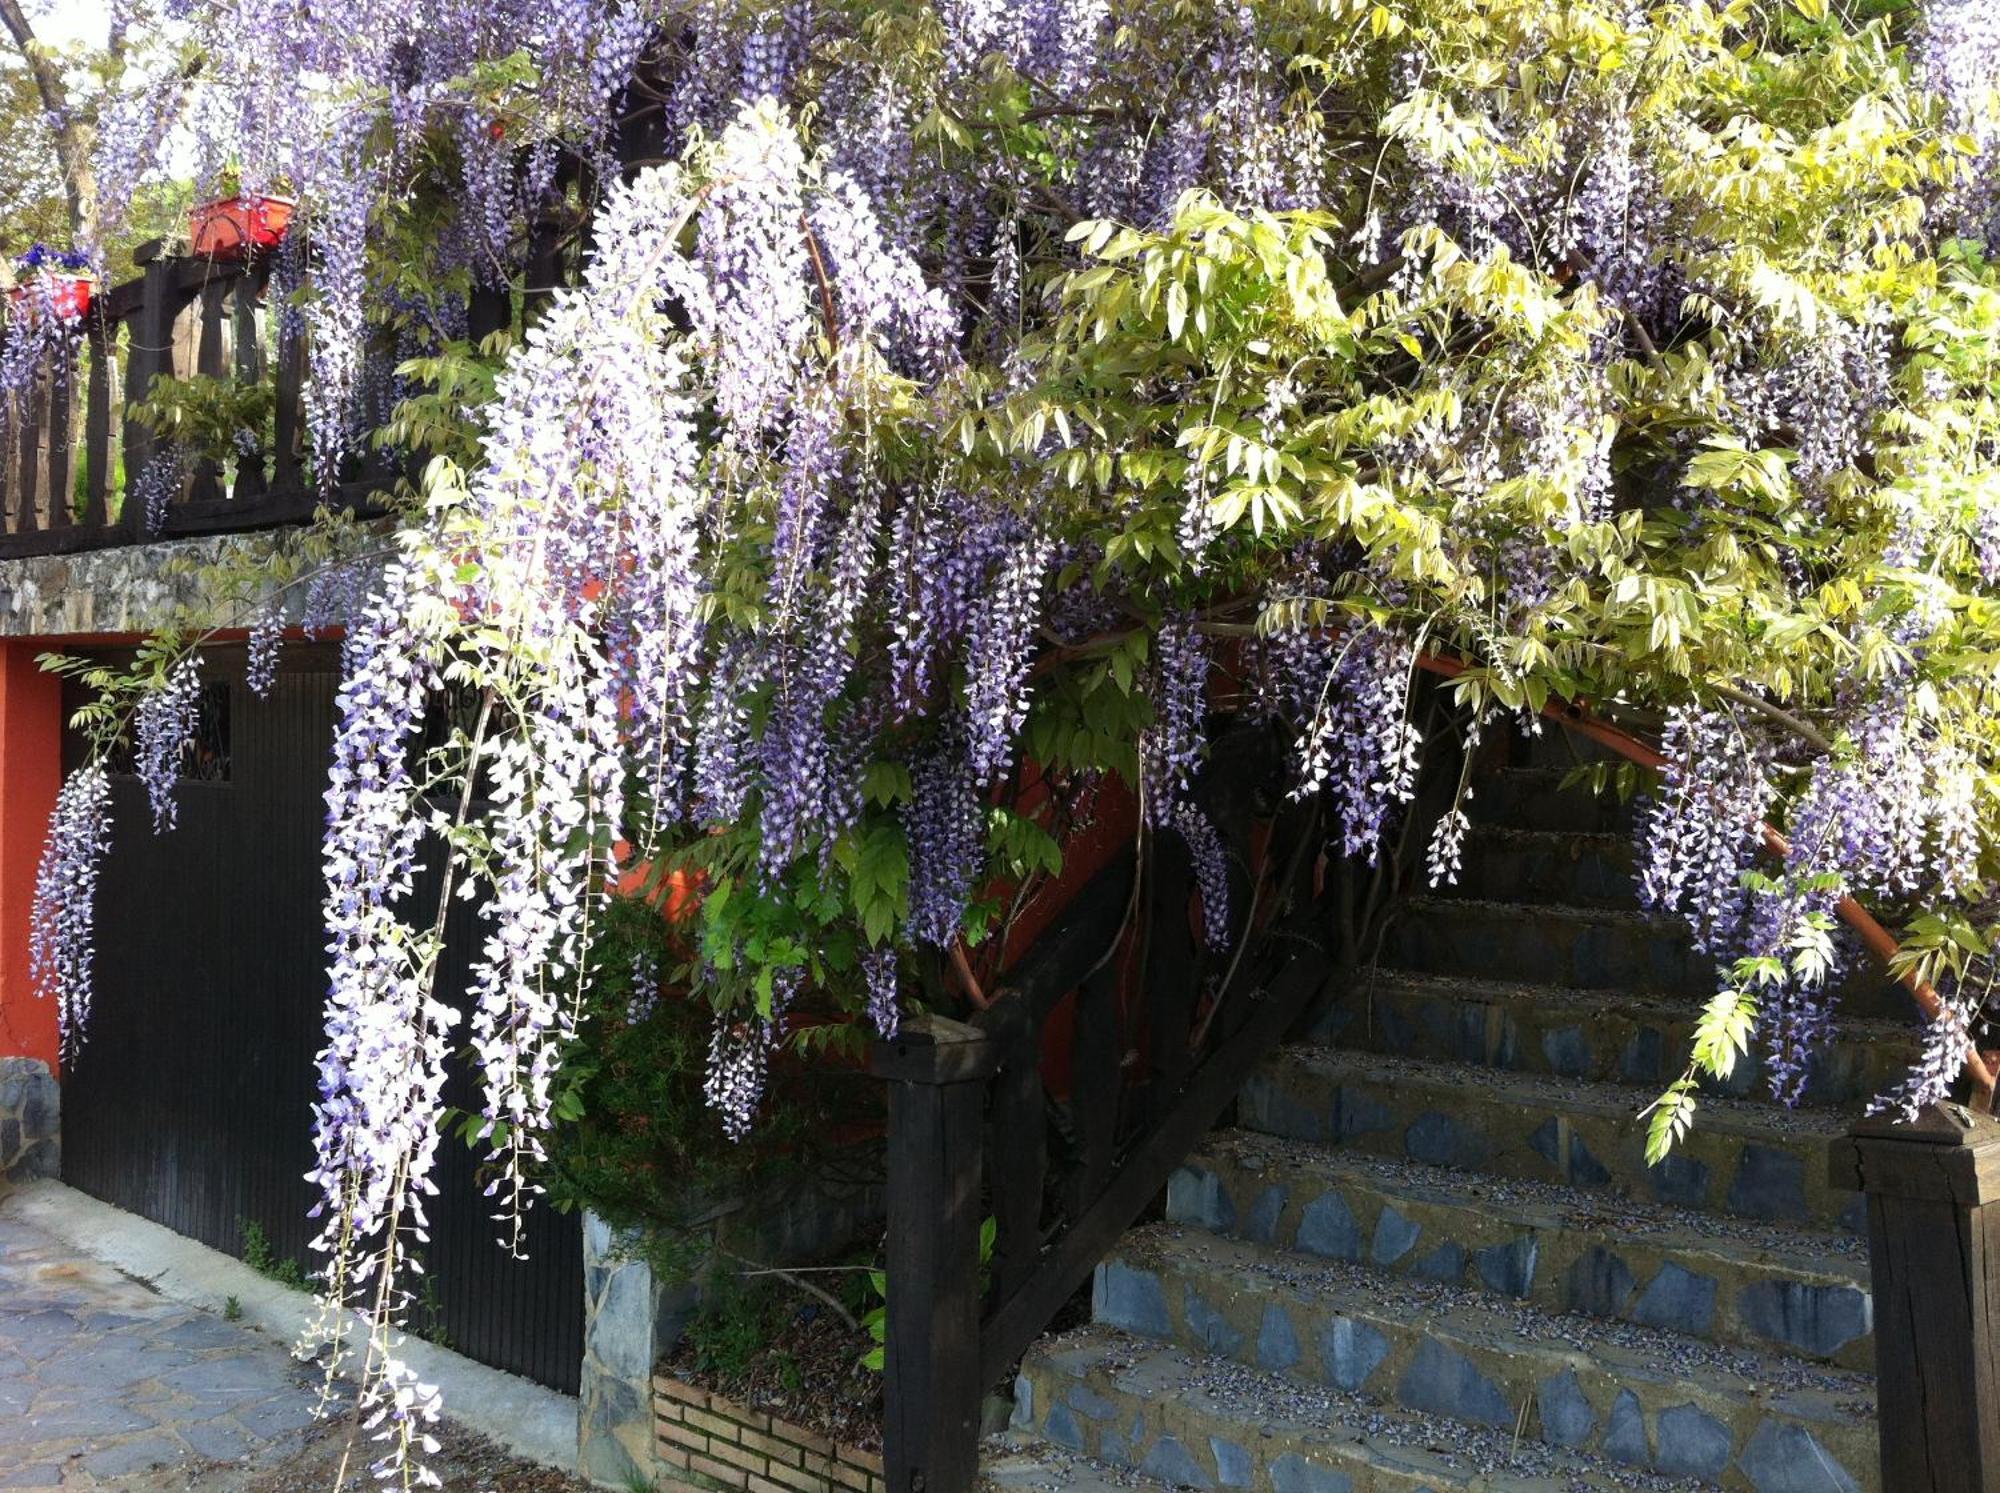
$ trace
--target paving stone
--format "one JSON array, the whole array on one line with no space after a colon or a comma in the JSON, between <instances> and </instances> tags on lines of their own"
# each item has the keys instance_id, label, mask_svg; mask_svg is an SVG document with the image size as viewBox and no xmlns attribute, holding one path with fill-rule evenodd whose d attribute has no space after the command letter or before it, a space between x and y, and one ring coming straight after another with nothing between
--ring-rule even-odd
<instances>
[{"instance_id":1,"label":"paving stone","mask_svg":"<svg viewBox=\"0 0 2000 1493\"><path fill-rule=\"evenodd\" d=\"M1109 1261L1098 1267L1092 1314L1098 1319L1139 1333L1164 1338L1172 1333L1172 1322L1159 1278L1151 1273L1135 1270L1117 1261Z\"/></svg>"},{"instance_id":2,"label":"paving stone","mask_svg":"<svg viewBox=\"0 0 2000 1493\"><path fill-rule=\"evenodd\" d=\"M1173 1484L1202 1489L1215 1488L1215 1480L1174 1436L1164 1434L1156 1441L1144 1460L1141 1469L1145 1474Z\"/></svg>"},{"instance_id":3,"label":"paving stone","mask_svg":"<svg viewBox=\"0 0 2000 1493\"><path fill-rule=\"evenodd\" d=\"M52 1463L40 1463L9 1470L0 1470L0 1487L27 1489L55 1488L61 1486L62 1472L60 1465Z\"/></svg>"},{"instance_id":4,"label":"paving stone","mask_svg":"<svg viewBox=\"0 0 2000 1493\"><path fill-rule=\"evenodd\" d=\"M1568 1279L1567 1305L1570 1310L1597 1316L1615 1318L1623 1315L1636 1287L1636 1281L1631 1270L1620 1256L1600 1245L1572 1264Z\"/></svg>"},{"instance_id":5,"label":"paving stone","mask_svg":"<svg viewBox=\"0 0 2000 1493\"><path fill-rule=\"evenodd\" d=\"M1453 1116L1437 1110L1428 1110L1411 1122L1405 1134L1405 1148L1411 1159L1429 1165L1475 1170L1484 1162L1489 1148L1482 1136Z\"/></svg>"},{"instance_id":6,"label":"paving stone","mask_svg":"<svg viewBox=\"0 0 2000 1493\"><path fill-rule=\"evenodd\" d=\"M1470 1360L1432 1338L1426 1338L1398 1385L1397 1400L1408 1408L1487 1426L1513 1425L1516 1413L1498 1387L1472 1364Z\"/></svg>"},{"instance_id":7,"label":"paving stone","mask_svg":"<svg viewBox=\"0 0 2000 1493\"><path fill-rule=\"evenodd\" d=\"M1714 1319L1717 1288L1716 1280L1691 1272L1673 1261L1664 1263L1631 1309L1631 1319L1648 1326L1698 1337L1707 1337Z\"/></svg>"},{"instance_id":8,"label":"paving stone","mask_svg":"<svg viewBox=\"0 0 2000 1493\"><path fill-rule=\"evenodd\" d=\"M1652 1459L1646 1429L1643 1408L1636 1396L1630 1390L1621 1390L1614 1401L1606 1426L1603 1442L1603 1453L1615 1460L1637 1466L1646 1466Z\"/></svg>"},{"instance_id":9,"label":"paving stone","mask_svg":"<svg viewBox=\"0 0 2000 1493\"><path fill-rule=\"evenodd\" d=\"M1262 1192L1245 1215L1242 1231L1244 1237L1261 1244L1275 1243L1278 1225L1287 1201L1287 1190L1281 1186L1271 1186Z\"/></svg>"},{"instance_id":10,"label":"paving stone","mask_svg":"<svg viewBox=\"0 0 2000 1493\"><path fill-rule=\"evenodd\" d=\"M1544 1379L1538 1388L1537 1398L1544 1439L1558 1446L1577 1447L1589 1444L1596 1429L1596 1414L1579 1386L1573 1370Z\"/></svg>"},{"instance_id":11,"label":"paving stone","mask_svg":"<svg viewBox=\"0 0 2000 1493\"><path fill-rule=\"evenodd\" d=\"M1807 1215L1804 1187L1804 1163L1800 1157L1759 1145L1746 1145L1728 1195L1730 1210L1750 1217L1778 1221L1803 1220Z\"/></svg>"},{"instance_id":12,"label":"paving stone","mask_svg":"<svg viewBox=\"0 0 2000 1493\"><path fill-rule=\"evenodd\" d=\"M1057 1404L1050 1407L1041 1427L1042 1433L1057 1445L1080 1452L1085 1449L1084 1435L1073 1414L1066 1405Z\"/></svg>"},{"instance_id":13,"label":"paving stone","mask_svg":"<svg viewBox=\"0 0 2000 1493\"><path fill-rule=\"evenodd\" d=\"M1085 1417L1092 1420L1108 1420L1115 1414L1117 1406L1084 1384L1073 1385L1065 1398L1069 1406Z\"/></svg>"},{"instance_id":14,"label":"paving stone","mask_svg":"<svg viewBox=\"0 0 2000 1493\"><path fill-rule=\"evenodd\" d=\"M1217 1466L1217 1480L1225 1488L1250 1488L1252 1484L1254 1465L1248 1452L1243 1446L1220 1437L1210 1436L1210 1447Z\"/></svg>"},{"instance_id":15,"label":"paving stone","mask_svg":"<svg viewBox=\"0 0 2000 1493\"><path fill-rule=\"evenodd\" d=\"M1386 1268L1396 1263L1415 1246L1421 1231L1421 1227L1390 1206L1383 1208L1377 1219L1371 1252L1373 1264Z\"/></svg>"},{"instance_id":16,"label":"paving stone","mask_svg":"<svg viewBox=\"0 0 2000 1493\"><path fill-rule=\"evenodd\" d=\"M1738 1465L1756 1493L1859 1493L1859 1485L1804 1427L1769 1418L1760 1424L1739 1456Z\"/></svg>"},{"instance_id":17,"label":"paving stone","mask_svg":"<svg viewBox=\"0 0 2000 1493\"><path fill-rule=\"evenodd\" d=\"M1275 1303L1265 1307L1256 1347L1256 1360L1259 1367L1271 1372L1282 1372L1295 1366L1302 1357L1302 1350L1288 1314Z\"/></svg>"},{"instance_id":18,"label":"paving stone","mask_svg":"<svg viewBox=\"0 0 2000 1493\"><path fill-rule=\"evenodd\" d=\"M1476 1261L1480 1279L1488 1290L1507 1296L1527 1297L1533 1288L1538 1254L1538 1245L1534 1235L1522 1235L1507 1243L1490 1246L1477 1252Z\"/></svg>"},{"instance_id":19,"label":"paving stone","mask_svg":"<svg viewBox=\"0 0 2000 1493\"><path fill-rule=\"evenodd\" d=\"M128 1486L156 1462L177 1463L194 1456L225 1463L242 1460L295 1437L310 1420L316 1397L297 1385L294 1364L283 1346L239 1325L156 1297L17 1221L0 1216L0 1469L0 1487L48 1486L41 1473L58 1458L70 1458L71 1479L87 1487Z\"/></svg>"},{"instance_id":20,"label":"paving stone","mask_svg":"<svg viewBox=\"0 0 2000 1493\"><path fill-rule=\"evenodd\" d=\"M1361 1240L1359 1223L1345 1199L1338 1192L1328 1192L1315 1200L1305 1208L1295 1236L1297 1248L1330 1259L1353 1260L1360 1258Z\"/></svg>"},{"instance_id":21,"label":"paving stone","mask_svg":"<svg viewBox=\"0 0 2000 1493\"><path fill-rule=\"evenodd\" d=\"M1220 1233L1234 1232L1235 1212L1233 1202L1217 1176L1210 1171L1183 1166L1175 1171L1168 1184L1167 1216L1175 1221L1196 1225Z\"/></svg>"},{"instance_id":22,"label":"paving stone","mask_svg":"<svg viewBox=\"0 0 2000 1493\"><path fill-rule=\"evenodd\" d=\"M179 1443L169 1437L157 1436L136 1440L125 1441L86 1456L81 1461L82 1469L96 1477L114 1478L131 1476L152 1468L171 1464L182 1459L185 1453Z\"/></svg>"},{"instance_id":23,"label":"paving stone","mask_svg":"<svg viewBox=\"0 0 2000 1493\"><path fill-rule=\"evenodd\" d=\"M1388 1355L1390 1345L1385 1335L1367 1324L1342 1316L1322 1330L1320 1337L1321 1356L1328 1380L1344 1390L1355 1391L1361 1389Z\"/></svg>"},{"instance_id":24,"label":"paving stone","mask_svg":"<svg viewBox=\"0 0 2000 1493\"><path fill-rule=\"evenodd\" d=\"M1754 1333L1805 1352L1828 1356L1872 1331L1872 1303L1869 1294L1853 1287L1813 1285L1794 1281L1763 1281L1746 1286L1736 1304L1746 1326Z\"/></svg>"},{"instance_id":25,"label":"paving stone","mask_svg":"<svg viewBox=\"0 0 2000 1493\"><path fill-rule=\"evenodd\" d=\"M1288 1453L1275 1461L1271 1468L1273 1493L1352 1493L1352 1479L1344 1473L1313 1464L1294 1453Z\"/></svg>"},{"instance_id":26,"label":"paving stone","mask_svg":"<svg viewBox=\"0 0 2000 1493\"><path fill-rule=\"evenodd\" d=\"M1592 1071L1592 1055L1589 1042L1581 1025L1570 1025L1544 1033L1542 1044L1543 1052L1550 1071L1565 1077L1587 1077Z\"/></svg>"},{"instance_id":27,"label":"paving stone","mask_svg":"<svg viewBox=\"0 0 2000 1493\"><path fill-rule=\"evenodd\" d=\"M1464 1247L1455 1242L1445 1242L1427 1253L1411 1265L1409 1273L1420 1278L1455 1284L1465 1277L1467 1257Z\"/></svg>"},{"instance_id":28,"label":"paving stone","mask_svg":"<svg viewBox=\"0 0 2000 1493\"><path fill-rule=\"evenodd\" d=\"M1701 1207L1707 1204L1711 1181L1710 1169L1705 1162L1682 1153L1671 1153L1662 1161L1650 1167L1648 1173L1654 1194L1661 1201L1685 1207Z\"/></svg>"},{"instance_id":29,"label":"paving stone","mask_svg":"<svg viewBox=\"0 0 2000 1493\"><path fill-rule=\"evenodd\" d=\"M1199 1346L1211 1353L1225 1357L1235 1357L1243 1346L1243 1333L1228 1320L1227 1316L1212 1306L1196 1292L1189 1292L1185 1300L1183 1314L1188 1327Z\"/></svg>"},{"instance_id":30,"label":"paving stone","mask_svg":"<svg viewBox=\"0 0 2000 1493\"><path fill-rule=\"evenodd\" d=\"M1680 1405L1663 1410L1657 1417L1658 1448L1654 1461L1655 1469L1665 1475L1715 1481L1721 1478L1727 1466L1733 1438L1727 1426L1693 1405Z\"/></svg>"},{"instance_id":31,"label":"paving stone","mask_svg":"<svg viewBox=\"0 0 2000 1493\"><path fill-rule=\"evenodd\" d=\"M89 1403L65 1406L47 1411L36 1410L22 1417L19 1425L28 1440L35 1441L63 1438L99 1437L152 1429L159 1423L154 1417L126 1404L100 1399Z\"/></svg>"}]
</instances>

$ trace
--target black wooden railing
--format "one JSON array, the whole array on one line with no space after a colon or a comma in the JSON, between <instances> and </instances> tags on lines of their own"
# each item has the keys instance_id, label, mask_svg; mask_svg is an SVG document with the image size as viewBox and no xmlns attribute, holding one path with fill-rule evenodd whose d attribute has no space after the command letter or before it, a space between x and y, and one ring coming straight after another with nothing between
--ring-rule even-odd
<instances>
[{"instance_id":1,"label":"black wooden railing","mask_svg":"<svg viewBox=\"0 0 2000 1493\"><path fill-rule=\"evenodd\" d=\"M228 476L212 462L197 463L165 506L157 532L164 537L291 523L309 515L316 501L302 470L302 350L298 340L270 336L269 261L227 262L165 255L151 247L140 252L141 275L95 296L74 348L47 358L34 382L9 401L0 489L0 556L73 551L141 542L149 537L141 503L123 501L155 452L158 437L130 413L150 393L155 378L197 374L273 382L275 401L272 448L241 454Z\"/></svg>"},{"instance_id":2,"label":"black wooden railing","mask_svg":"<svg viewBox=\"0 0 2000 1493\"><path fill-rule=\"evenodd\" d=\"M1334 967L1319 879L1317 808L1283 806L1277 744L1266 732L1245 726L1220 739L1205 771L1206 807L1229 847L1240 956L1200 954L1189 921L1194 887L1186 856L1173 835L1153 836L1142 871L1131 853L1085 887L1010 974L988 1008L963 1021L935 1017L878 1046L873 1068L889 1085L885 1464L891 1493L963 1493L974 1485L982 1400L1087 1280L1112 1243L1138 1219L1229 1104L1253 1069L1296 1024ZM1052 1011L1075 991L1069 1099L1058 1105L1043 1086L1044 1029ZM1142 945L1138 998L1121 1011L1122 943L1135 926ZM989 1215L996 1225L992 1257L982 1268L980 1231ZM1252 855L1258 825L1269 827L1260 857ZM1262 862L1254 888L1246 867Z\"/></svg>"},{"instance_id":3,"label":"black wooden railing","mask_svg":"<svg viewBox=\"0 0 2000 1493\"><path fill-rule=\"evenodd\" d=\"M72 346L46 358L30 386L0 400L0 558L116 547L155 539L252 530L304 521L321 505L372 512L400 467L395 454L371 450L347 461L331 483L311 470L302 394L307 368L302 336L274 336L270 254L232 260L168 254L155 242L134 255L141 274L95 295ZM156 393L155 381L192 375L271 384L275 409L265 441L227 461L195 460L155 516L134 495L160 440L132 411ZM546 203L521 248L521 294L503 287L472 293L468 329L475 341L527 314L553 289L573 283L591 237L587 213L564 204L594 200L593 165L579 156L563 157ZM663 125L655 88L627 111L619 126L621 159L637 164L660 156Z\"/></svg>"}]
</instances>

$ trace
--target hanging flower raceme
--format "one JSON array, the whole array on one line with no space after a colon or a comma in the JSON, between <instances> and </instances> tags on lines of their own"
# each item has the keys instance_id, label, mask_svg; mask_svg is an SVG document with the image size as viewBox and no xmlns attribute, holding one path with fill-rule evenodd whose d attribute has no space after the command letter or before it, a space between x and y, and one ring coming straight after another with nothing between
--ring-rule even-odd
<instances>
[{"instance_id":1,"label":"hanging flower raceme","mask_svg":"<svg viewBox=\"0 0 2000 1493\"><path fill-rule=\"evenodd\" d=\"M1364 625L1342 639L1336 664L1320 685L1320 694L1297 745L1301 791L1325 791L1342 834L1346 854L1365 854L1373 865L1392 813L1413 797L1422 736L1408 718L1415 661L1413 645L1396 632Z\"/></svg>"},{"instance_id":2,"label":"hanging flower raceme","mask_svg":"<svg viewBox=\"0 0 2000 1493\"><path fill-rule=\"evenodd\" d=\"M102 766L93 762L70 774L59 792L37 874L30 927L30 972L39 993L55 1001L64 1051L73 1053L81 1044L92 998L97 890L101 864L110 847L110 783Z\"/></svg>"},{"instance_id":3,"label":"hanging flower raceme","mask_svg":"<svg viewBox=\"0 0 2000 1493\"><path fill-rule=\"evenodd\" d=\"M1640 901L1648 911L1683 916L1691 930L1695 947L1727 960L1734 957L1744 933L1748 894L1744 879L1764 849L1760 825L1772 798L1766 750L1731 719L1683 704L1669 713L1659 748L1666 760L1658 789L1639 819Z\"/></svg>"},{"instance_id":4,"label":"hanging flower raceme","mask_svg":"<svg viewBox=\"0 0 2000 1493\"><path fill-rule=\"evenodd\" d=\"M177 824L177 806L174 792L184 756L195 730L201 689L199 657L189 654L171 667L164 685L146 694L134 712L134 750L138 776L146 789L156 834L172 828Z\"/></svg>"}]
</instances>

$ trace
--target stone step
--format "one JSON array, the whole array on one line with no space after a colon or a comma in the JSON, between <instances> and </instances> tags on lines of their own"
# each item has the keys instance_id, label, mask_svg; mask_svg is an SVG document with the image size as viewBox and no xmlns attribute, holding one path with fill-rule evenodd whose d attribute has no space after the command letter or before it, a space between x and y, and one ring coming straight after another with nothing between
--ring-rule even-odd
<instances>
[{"instance_id":1,"label":"stone step","mask_svg":"<svg viewBox=\"0 0 2000 1493\"><path fill-rule=\"evenodd\" d=\"M1096 1322L1307 1382L1376 1397L1404 1412L1441 1417L1712 1485L1766 1489L1809 1486L1784 1480L1804 1464L1828 1469L1819 1486L1852 1490L1878 1487L1873 1381L1867 1376L1790 1357L1722 1347L1667 1331L1496 1302L1492 1295L1297 1255L1160 1223L1135 1232L1099 1267L1092 1298Z\"/></svg>"},{"instance_id":2,"label":"stone step","mask_svg":"<svg viewBox=\"0 0 2000 1493\"><path fill-rule=\"evenodd\" d=\"M989 1439L982 1447L977 1493L1123 1493L1127 1490L1166 1490L1174 1485L1146 1476L1132 1468L1099 1461L1018 1431Z\"/></svg>"},{"instance_id":3,"label":"stone step","mask_svg":"<svg viewBox=\"0 0 2000 1493\"><path fill-rule=\"evenodd\" d=\"M1275 1248L1357 1263L1532 1303L1548 1311L1576 1311L1753 1349L1789 1352L1865 1371L1874 1366L1868 1259L1859 1238L1622 1200L1556 1185L1473 1176L1237 1131L1212 1135L1170 1181L1167 1220Z\"/></svg>"},{"instance_id":4,"label":"stone step","mask_svg":"<svg viewBox=\"0 0 2000 1493\"><path fill-rule=\"evenodd\" d=\"M1703 1099L1694 1127L1659 1166L1646 1166L1643 1089L1304 1046L1282 1049L1254 1073L1239 1098L1239 1123L1247 1129L1295 1140L1337 1143L1352 1150L1501 1177L1556 1183L1767 1221L1859 1230L1866 1225L1859 1195L1830 1185L1826 1149L1846 1124L1831 1114L1714 1096Z\"/></svg>"},{"instance_id":5,"label":"stone step","mask_svg":"<svg viewBox=\"0 0 2000 1493\"><path fill-rule=\"evenodd\" d=\"M1636 909L1637 903L1633 845L1630 835L1513 828L1475 822L1468 831L1461 855L1461 872L1456 885L1437 889L1444 896L1490 896L1500 893L1517 902Z\"/></svg>"},{"instance_id":6,"label":"stone step","mask_svg":"<svg viewBox=\"0 0 2000 1493\"><path fill-rule=\"evenodd\" d=\"M1475 781L1468 812L1477 822L1530 830L1630 834L1637 820L1634 803L1620 800L1614 790L1595 794L1587 781L1570 782L1571 769L1560 766L1507 767Z\"/></svg>"},{"instance_id":7,"label":"stone step","mask_svg":"<svg viewBox=\"0 0 2000 1493\"><path fill-rule=\"evenodd\" d=\"M1328 1044L1400 1056L1445 1059L1515 1071L1638 1085L1648 1089L1648 1100L1685 1068L1700 1006L1688 997L1631 994L1383 970L1359 975L1354 987L1329 1003L1316 1020L1313 1037ZM1812 1060L1805 1102L1826 1106L1859 1106L1898 1082L1921 1053L1921 1034L1907 1023L1845 1019ZM1716 1092L1747 1096L1766 1094L1763 1051L1758 1048L1740 1059L1729 1079L1707 1085Z\"/></svg>"},{"instance_id":8,"label":"stone step","mask_svg":"<svg viewBox=\"0 0 2000 1493\"><path fill-rule=\"evenodd\" d=\"M1407 971L1473 978L1501 975L1513 980L1583 989L1612 989L1706 996L1714 993L1717 978L1714 960L1695 952L1680 921L1613 908L1523 904L1457 896L1426 895L1409 898L1386 930L1380 962Z\"/></svg>"},{"instance_id":9,"label":"stone step","mask_svg":"<svg viewBox=\"0 0 2000 1493\"><path fill-rule=\"evenodd\" d=\"M1267 1373L1223 1357L1187 1353L1104 1327L1087 1327L1035 1345L1024 1358L1016 1386L1015 1427L1094 1458L1091 1467L1114 1464L1180 1487L1276 1493L1590 1493L1637 1489L1657 1493L1697 1486L1568 1450L1532 1437L1389 1408L1375 1399Z\"/></svg>"}]
</instances>

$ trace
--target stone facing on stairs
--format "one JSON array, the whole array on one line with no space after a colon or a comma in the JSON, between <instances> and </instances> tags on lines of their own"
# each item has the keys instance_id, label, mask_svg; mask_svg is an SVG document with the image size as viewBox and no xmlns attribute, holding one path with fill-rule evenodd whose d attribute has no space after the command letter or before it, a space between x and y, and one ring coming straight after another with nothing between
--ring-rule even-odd
<instances>
[{"instance_id":1,"label":"stone facing on stairs","mask_svg":"<svg viewBox=\"0 0 2000 1493\"><path fill-rule=\"evenodd\" d=\"M1541 1441L1675 1476L1717 1479L1755 1444L1776 1438L1844 1465L1873 1462L1872 1383L1864 1376L1799 1360L1720 1347L1693 1337L1595 1317L1507 1307L1489 1294L1407 1276L1394 1282L1365 1266L1305 1260L1246 1243L1161 1226L1133 1234L1099 1270L1092 1310L1098 1322L1332 1388L1367 1394L1405 1411L1506 1431L1521 1427ZM1666 1291L1684 1299L1661 1308L1666 1317L1700 1309L1694 1280L1669 1276Z\"/></svg>"},{"instance_id":2,"label":"stone facing on stairs","mask_svg":"<svg viewBox=\"0 0 2000 1493\"><path fill-rule=\"evenodd\" d=\"M1394 1056L1425 1057L1562 1078L1662 1087L1682 1070L1699 1012L1684 998L1383 971L1372 976L1350 999L1327 1008L1312 1034L1323 1045ZM1860 1104L1891 1087L1920 1053L1919 1037L1908 1025L1879 1021L1845 1021L1810 1066L1809 1101L1815 1106ZM1742 1097L1765 1092L1762 1054L1741 1057L1729 1081L1711 1089Z\"/></svg>"},{"instance_id":3,"label":"stone facing on stairs","mask_svg":"<svg viewBox=\"0 0 2000 1493\"><path fill-rule=\"evenodd\" d=\"M1617 1199L1560 1186L1478 1178L1237 1132L1218 1135L1175 1176L1168 1193L1168 1221L1318 1259L1337 1260L1534 1304L1549 1312L1578 1311L1750 1349L1777 1350L1864 1370L1872 1365L1867 1259L1858 1239L1816 1235L1809 1243L1784 1227Z\"/></svg>"},{"instance_id":4,"label":"stone facing on stairs","mask_svg":"<svg viewBox=\"0 0 2000 1493\"><path fill-rule=\"evenodd\" d=\"M1643 1108L1678 1069L1715 973L1675 925L1636 912L1627 806L1564 790L1559 740L1532 746L1533 763L1479 784L1463 887L1411 901L1385 937L1383 963L1323 1012L1307 1043L1276 1053L1243 1089L1235 1129L1210 1136L1169 1186L1166 1221L1128 1234L1097 1272L1091 1327L1039 1345L1023 1360L1017 1395L1010 1488L1188 1487L1270 1493L1552 1493L1613 1488L1767 1493L1883 1493L1877 1464L1871 1317L1860 1199L1830 1185L1826 1150L1865 1098L1889 1085L1917 1047L1899 996L1863 979L1842 1002L1849 1018L1813 1077L1812 1108L1790 1113L1765 1102L1756 1063L1704 1104L1696 1128L1663 1166L1645 1165Z\"/></svg>"},{"instance_id":5,"label":"stone facing on stairs","mask_svg":"<svg viewBox=\"0 0 2000 1493\"><path fill-rule=\"evenodd\" d=\"M1283 1051L1253 1077L1241 1095L1242 1124L1259 1132L1504 1177L1604 1189L1683 1207L1700 1208L1768 1221L1862 1228L1865 1219L1858 1194L1833 1188L1827 1178L1826 1147L1845 1127L1835 1116L1720 1098L1705 1100L1702 1119L1665 1163L1649 1167L1644 1160L1645 1126L1637 1112L1652 1095L1627 1087L1500 1072L1457 1064L1387 1058L1303 1046Z\"/></svg>"},{"instance_id":6,"label":"stone facing on stairs","mask_svg":"<svg viewBox=\"0 0 2000 1493\"><path fill-rule=\"evenodd\" d=\"M1671 1490L1700 1486L1542 1441L1441 1416L1386 1407L1363 1396L1311 1385L1224 1359L1194 1356L1103 1327L1090 1327L1044 1344L1025 1364L1016 1386L1016 1430L1180 1488L1266 1490L1270 1493L1499 1493L1595 1493L1599 1490ZM1789 1446L1767 1440L1752 1458L1789 1458Z\"/></svg>"}]
</instances>

